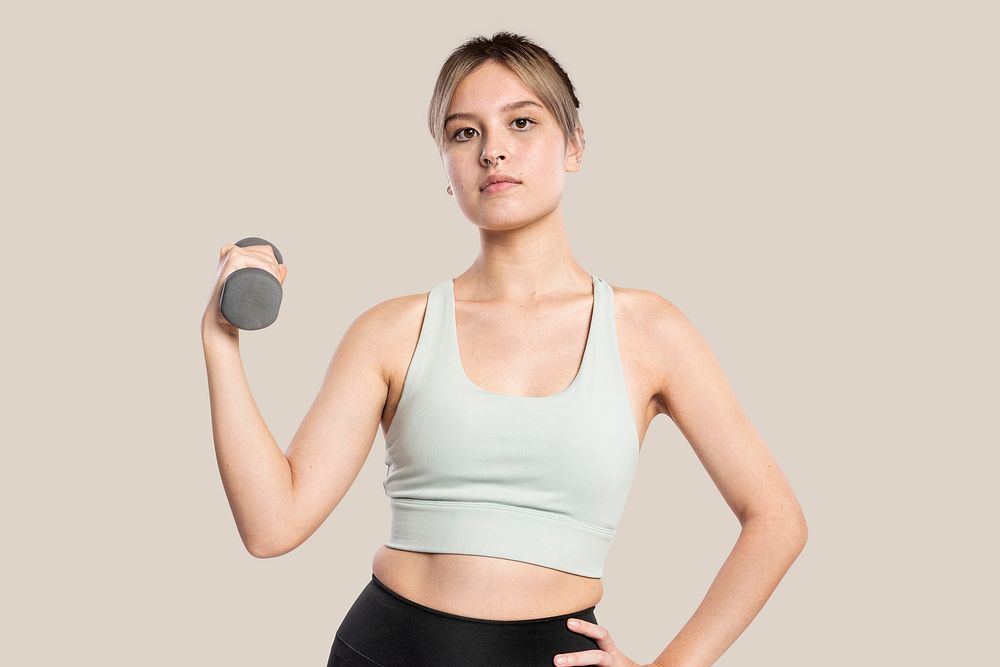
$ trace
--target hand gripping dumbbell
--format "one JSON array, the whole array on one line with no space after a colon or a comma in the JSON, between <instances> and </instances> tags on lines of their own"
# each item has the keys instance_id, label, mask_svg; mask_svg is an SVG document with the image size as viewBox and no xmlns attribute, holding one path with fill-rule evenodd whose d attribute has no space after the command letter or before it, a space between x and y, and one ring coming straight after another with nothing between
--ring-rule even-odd
<instances>
[{"instance_id":1,"label":"hand gripping dumbbell","mask_svg":"<svg viewBox=\"0 0 1000 667\"><path fill-rule=\"evenodd\" d=\"M223 316L235 327L242 330L257 330L268 326L274 322L277 318L282 298L282 285L276 277L266 270L254 267L245 267L237 270L227 277L221 290L220 309ZM239 247L270 245L279 265L284 263L278 248L266 240L256 237L248 237L236 242Z\"/></svg>"}]
</instances>

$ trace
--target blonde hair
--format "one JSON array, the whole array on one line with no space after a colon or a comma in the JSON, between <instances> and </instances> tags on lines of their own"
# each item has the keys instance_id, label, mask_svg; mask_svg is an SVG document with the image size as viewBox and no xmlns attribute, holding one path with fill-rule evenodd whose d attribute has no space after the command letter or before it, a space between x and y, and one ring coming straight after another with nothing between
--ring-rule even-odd
<instances>
[{"instance_id":1,"label":"blonde hair","mask_svg":"<svg viewBox=\"0 0 1000 667\"><path fill-rule=\"evenodd\" d=\"M526 37L501 30L491 37L479 36L472 38L453 50L441 68L428 109L428 122L430 131L439 151L443 151L446 143L445 120L454 92L464 77L488 60L495 61L511 69L555 117L563 132L566 145L572 140L579 125L578 110L580 103L575 93L575 89L567 74L549 52ZM584 145L581 136L580 149Z\"/></svg>"}]
</instances>

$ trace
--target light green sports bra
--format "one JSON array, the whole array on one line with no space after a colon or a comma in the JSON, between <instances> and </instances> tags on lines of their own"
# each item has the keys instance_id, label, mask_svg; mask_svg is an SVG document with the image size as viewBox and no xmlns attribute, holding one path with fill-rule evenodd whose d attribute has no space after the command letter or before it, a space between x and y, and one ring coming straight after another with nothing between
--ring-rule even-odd
<instances>
[{"instance_id":1,"label":"light green sports bra","mask_svg":"<svg viewBox=\"0 0 1000 667\"><path fill-rule=\"evenodd\" d=\"M597 276L592 276L594 299L587 342L578 374L566 389L548 396L517 396L493 393L476 386L463 370L458 352L453 279L444 280L429 291L422 328L405 377L399 403L385 439L387 475L383 484L392 512L391 534L386 546L411 551L484 555L526 562L599 579L628 495L638 460L639 439L630 405L615 330L613 288Z\"/></svg>"}]
</instances>

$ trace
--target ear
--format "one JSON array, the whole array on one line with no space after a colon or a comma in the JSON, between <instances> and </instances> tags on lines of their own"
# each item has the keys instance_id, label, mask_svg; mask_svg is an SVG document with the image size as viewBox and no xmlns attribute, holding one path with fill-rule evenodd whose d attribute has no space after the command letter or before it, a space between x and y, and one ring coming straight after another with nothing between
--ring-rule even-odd
<instances>
[{"instance_id":1,"label":"ear","mask_svg":"<svg viewBox=\"0 0 1000 667\"><path fill-rule=\"evenodd\" d=\"M580 168L585 145L584 130L581 124L577 126L571 141L567 145L567 151L565 161L565 167L567 172L577 172Z\"/></svg>"}]
</instances>

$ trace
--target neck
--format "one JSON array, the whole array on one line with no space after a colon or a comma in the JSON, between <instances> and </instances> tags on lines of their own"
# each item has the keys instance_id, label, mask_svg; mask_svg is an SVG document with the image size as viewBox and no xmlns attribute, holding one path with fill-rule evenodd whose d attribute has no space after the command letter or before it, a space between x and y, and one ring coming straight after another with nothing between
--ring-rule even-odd
<instances>
[{"instance_id":1,"label":"neck","mask_svg":"<svg viewBox=\"0 0 1000 667\"><path fill-rule=\"evenodd\" d=\"M494 300L523 302L539 300L546 296L591 289L591 274L579 265L572 254L561 213L558 208L541 218L509 229L494 229L480 228L480 252L473 264L455 280L456 284L468 284L474 300Z\"/></svg>"}]
</instances>

